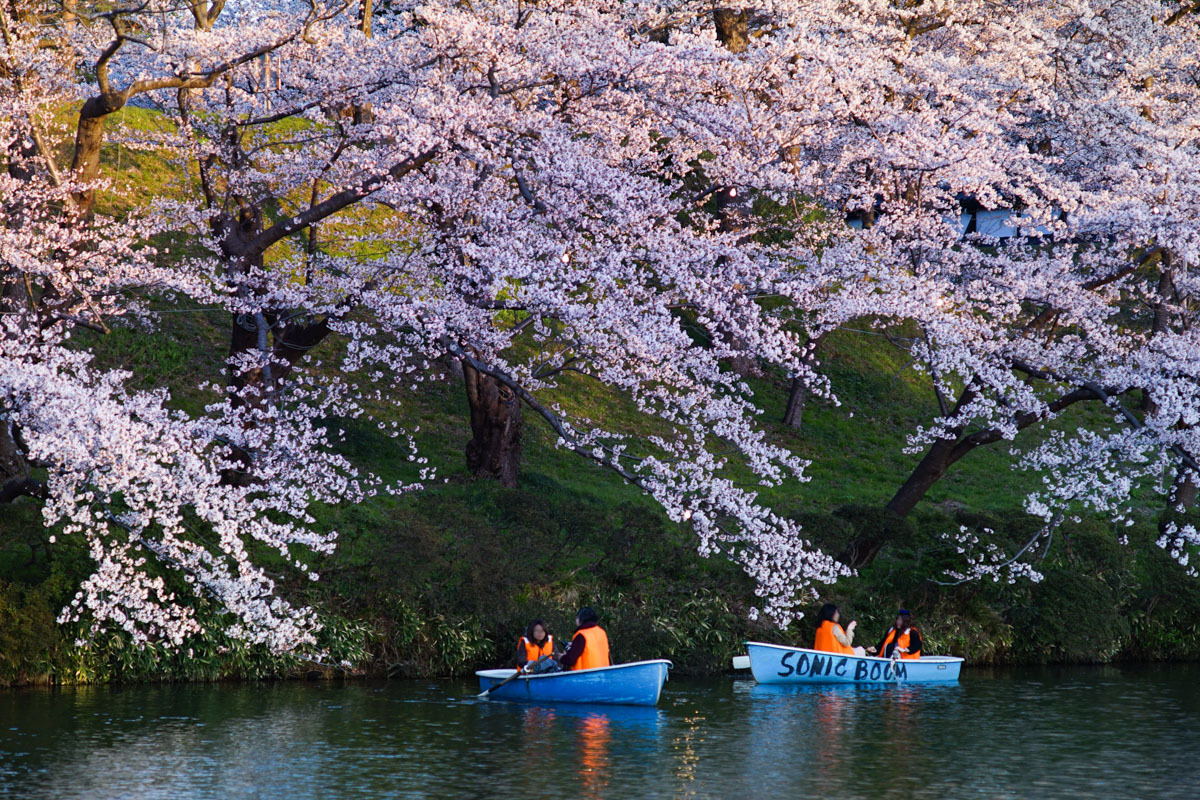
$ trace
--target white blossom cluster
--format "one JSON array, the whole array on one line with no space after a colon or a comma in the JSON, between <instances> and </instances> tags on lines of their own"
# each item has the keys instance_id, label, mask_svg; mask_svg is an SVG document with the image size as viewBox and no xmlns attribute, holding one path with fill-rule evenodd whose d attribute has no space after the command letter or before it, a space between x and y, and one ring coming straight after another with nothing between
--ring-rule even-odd
<instances>
[{"instance_id":1,"label":"white blossom cluster","mask_svg":"<svg viewBox=\"0 0 1200 800\"><path fill-rule=\"evenodd\" d=\"M1200 549L1200 532L1190 523L1181 527L1175 522L1169 522L1165 527L1162 534L1156 542L1157 546L1165 550L1182 566L1186 568L1189 576L1198 577L1196 564L1190 564L1191 557Z\"/></svg>"},{"instance_id":2,"label":"white blossom cluster","mask_svg":"<svg viewBox=\"0 0 1200 800\"><path fill-rule=\"evenodd\" d=\"M284 650L312 643L314 612L285 602L253 552L264 544L303 572L335 539L315 529L310 506L419 488L437 475L417 450L419 432L380 426L405 442L416 471L414 483L387 487L338 455L327 421L402 403L452 357L501 382L557 433L559 445L620 474L697 532L699 552L733 557L756 582L763 612L785 622L816 584L850 573L759 500L760 489L806 480L806 462L768 438L753 391L727 364L741 358L784 373L836 404L809 344L842 325L908 326L913 362L947 401L910 439L914 452L953 438L1008 439L1086 399L1109 407L1111 424L1076 429L1020 454L1018 464L1049 476L1029 508L1049 518L1080 502L1119 515L1133 492L1200 451L1192 268L1200 262L1200 95L1196 16L1160 0L885 2L881 0L767 0L749 5L744 43L719 41L710 1L524 0L378 2L368 30L359 3L332 0L202 3L153 0L62 20L4 18L0 143L19 167L0 179L0 270L52 289L62 301L7 311L0 339L0 415L51 474L46 521L87 539L98 567L69 613L180 642L196 625L174 576L236 616L239 634ZM224 310L231 321L228 369L204 415L170 412L165 392L128 392L124 375L99 371L68 342L70 327L146 310L136 298L167 296ZM158 131L120 134L123 145L160 152L180 166L181 184L119 221L63 211L103 184L103 169L66 171L52 157L52 109L95 100L152 106L165 121ZM588 387L625 396L647 420L644 436L581 417L571 398ZM971 570L1000 580L1022 570L982 544ZM1003 216L1009 238L962 224L965 202ZM147 242L168 232L196 243L182 259L156 252ZM1134 414L1128 395L1149 398Z\"/></svg>"},{"instance_id":3,"label":"white blossom cluster","mask_svg":"<svg viewBox=\"0 0 1200 800\"><path fill-rule=\"evenodd\" d=\"M985 527L978 532L973 532L966 526L960 526L956 533L943 533L942 538L955 546L956 552L964 557L965 571L950 569L943 574L959 583L983 579L989 579L997 583L1002 581L1011 585L1024 578L1036 583L1045 577L1031 563L1018 560L1025 553L1051 532L1045 528L1028 544L1015 555L1008 556L1000 546L987 538L994 536L995 531Z\"/></svg>"}]
</instances>

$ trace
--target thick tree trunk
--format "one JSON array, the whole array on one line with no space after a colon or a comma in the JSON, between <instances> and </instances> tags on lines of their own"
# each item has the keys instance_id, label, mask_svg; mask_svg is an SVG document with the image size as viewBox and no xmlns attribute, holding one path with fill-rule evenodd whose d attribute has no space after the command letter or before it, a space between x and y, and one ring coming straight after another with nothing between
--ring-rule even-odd
<instances>
[{"instance_id":1,"label":"thick tree trunk","mask_svg":"<svg viewBox=\"0 0 1200 800\"><path fill-rule=\"evenodd\" d=\"M507 488L516 488L520 464L522 419L520 399L507 386L463 363L464 381L469 404L472 438L465 449L468 469L475 475L494 478Z\"/></svg>"},{"instance_id":2,"label":"thick tree trunk","mask_svg":"<svg viewBox=\"0 0 1200 800\"><path fill-rule=\"evenodd\" d=\"M743 52L748 45L748 26L749 12L743 9L723 8L714 8L712 13L715 31L718 39L725 48L734 53ZM720 229L724 231L737 231L744 225L743 218L747 209L742 208L745 198L739 196L735 188L723 188L714 196L720 221ZM756 358L751 355L735 355L729 359L731 369L742 378L761 377L763 373ZM736 332L730 332L731 340L737 341Z\"/></svg>"},{"instance_id":3,"label":"thick tree trunk","mask_svg":"<svg viewBox=\"0 0 1200 800\"><path fill-rule=\"evenodd\" d=\"M72 162L72 171L75 177L86 184L96 180L100 171L100 160L104 137L104 125L106 117L110 114L120 110L125 103L122 99L101 95L87 99L80 110L76 130L74 154ZM95 198L95 188L86 185L81 191L73 193L77 213L90 216Z\"/></svg>"},{"instance_id":4,"label":"thick tree trunk","mask_svg":"<svg viewBox=\"0 0 1200 800\"><path fill-rule=\"evenodd\" d=\"M1190 512L1195 508L1200 491L1193 472L1185 466L1181 465L1178 469L1164 511L1160 516L1158 522L1158 529L1160 534L1166 534L1175 526L1182 526L1189 522Z\"/></svg>"},{"instance_id":5,"label":"thick tree trunk","mask_svg":"<svg viewBox=\"0 0 1200 800\"><path fill-rule=\"evenodd\" d=\"M807 394L806 384L799 378L793 378L791 382L788 401L783 420L785 424L798 429L802 427L803 415ZM827 333L823 333L810 341L803 357L803 362L810 367L817 363L816 354Z\"/></svg>"},{"instance_id":6,"label":"thick tree trunk","mask_svg":"<svg viewBox=\"0 0 1200 800\"><path fill-rule=\"evenodd\" d=\"M7 422L0 421L0 486L11 480L28 477L28 469L25 461L18 447L12 432L11 425Z\"/></svg>"},{"instance_id":7,"label":"thick tree trunk","mask_svg":"<svg viewBox=\"0 0 1200 800\"><path fill-rule=\"evenodd\" d=\"M1157 297L1151 306L1153 313L1151 333L1156 336L1165 333L1169 328L1171 320L1171 306L1175 299L1175 290L1171 268L1171 255L1169 251L1164 250L1158 259L1162 270L1160 275L1157 290ZM1147 414L1152 414L1157 410L1157 406L1149 392L1143 389L1140 404L1140 409Z\"/></svg>"},{"instance_id":8,"label":"thick tree trunk","mask_svg":"<svg viewBox=\"0 0 1200 800\"><path fill-rule=\"evenodd\" d=\"M360 0L358 12L360 30L367 38L371 38L373 34L373 8L374 0ZM369 103L357 104L353 107L353 120L356 125L362 125L374 122L373 104Z\"/></svg>"},{"instance_id":9,"label":"thick tree trunk","mask_svg":"<svg viewBox=\"0 0 1200 800\"><path fill-rule=\"evenodd\" d=\"M888 512L898 518L906 517L934 484L943 477L947 469L964 454L957 439L941 439L934 443L905 482L885 507ZM855 569L864 567L871 563L882 548L891 539L889 530L880 529L860 532L837 557L839 561Z\"/></svg>"},{"instance_id":10,"label":"thick tree trunk","mask_svg":"<svg viewBox=\"0 0 1200 800\"><path fill-rule=\"evenodd\" d=\"M932 445L905 482L886 505L887 510L900 516L907 516L925 495L945 474L951 465L956 461L955 454L958 439L940 439Z\"/></svg>"},{"instance_id":11,"label":"thick tree trunk","mask_svg":"<svg viewBox=\"0 0 1200 800\"><path fill-rule=\"evenodd\" d=\"M1171 502L1172 506L1182 512L1192 509L1196 504L1198 493L1198 487L1190 471L1181 469L1176 479L1171 496Z\"/></svg>"}]
</instances>

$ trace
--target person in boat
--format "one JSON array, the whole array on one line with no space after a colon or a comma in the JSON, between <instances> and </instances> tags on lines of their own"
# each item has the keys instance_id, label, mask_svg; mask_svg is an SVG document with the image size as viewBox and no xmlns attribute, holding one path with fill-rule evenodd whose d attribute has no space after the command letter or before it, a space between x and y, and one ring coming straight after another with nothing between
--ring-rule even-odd
<instances>
[{"instance_id":1,"label":"person in boat","mask_svg":"<svg viewBox=\"0 0 1200 800\"><path fill-rule=\"evenodd\" d=\"M840 618L840 612L835 604L825 604L818 615L818 622L813 649L847 655L866 655L866 651L862 646L853 646L853 639L857 621L852 621L844 628L839 624Z\"/></svg>"},{"instance_id":2,"label":"person in boat","mask_svg":"<svg viewBox=\"0 0 1200 800\"><path fill-rule=\"evenodd\" d=\"M886 658L891 658L896 655L903 659L917 659L921 658L922 640L920 633L912 624L911 614L906 609L899 609L894 625L885 634L878 646L868 648L868 652Z\"/></svg>"},{"instance_id":3,"label":"person in boat","mask_svg":"<svg viewBox=\"0 0 1200 800\"><path fill-rule=\"evenodd\" d=\"M557 671L561 668L553 658L555 645L553 636L549 633L543 620L535 618L527 627L524 635L519 639L516 649L516 662L518 667L524 671L537 673Z\"/></svg>"},{"instance_id":4,"label":"person in boat","mask_svg":"<svg viewBox=\"0 0 1200 800\"><path fill-rule=\"evenodd\" d=\"M557 661L564 670L574 670L591 669L610 666L609 645L607 634L603 628L599 626L599 617L591 607L582 607L576 617L576 631L567 650Z\"/></svg>"}]
</instances>

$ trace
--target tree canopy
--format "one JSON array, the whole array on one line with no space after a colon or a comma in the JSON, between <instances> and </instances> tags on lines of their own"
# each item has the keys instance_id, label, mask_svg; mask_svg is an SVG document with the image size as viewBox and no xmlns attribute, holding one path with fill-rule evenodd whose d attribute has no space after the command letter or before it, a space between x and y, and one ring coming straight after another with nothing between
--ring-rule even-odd
<instances>
[{"instance_id":1,"label":"tree canopy","mask_svg":"<svg viewBox=\"0 0 1200 800\"><path fill-rule=\"evenodd\" d=\"M1200 262L1200 21L1193 4L1151 0L990 3L983 0L771 0L714 10L711 2L610 0L68 2L0 1L0 502L35 496L56 535L86 537L96 569L63 616L178 643L199 629L187 593L208 597L232 617L235 634L283 651L311 645L318 613L282 598L261 553L273 551L305 575L337 539L314 524L313 504L357 501L381 491L417 491L438 476L420 454L420 431L379 424L412 451L413 480L389 486L339 452L337 418L369 418L374 403L403 404L445 358L462 366L471 394L476 470L511 481L522 407L553 429L561 447L618 474L696 532L700 553L735 559L756 582L761 610L782 622L812 591L871 559L883 540L866 536L843 554L824 554L760 499L759 488L806 480L806 463L764 433L760 406L732 363L776 370L836 404L816 348L825 334L852 321L896 337L936 390L941 411L909 437L922 459L889 508L903 515L970 449L1007 440L1081 402L1105 408L1101 423L1053 435L1015 454L1015 464L1046 476L1026 507L1050 523L1085 506L1121 518L1139 489L1190 503L1200 449L1194 265ZM117 316L158 325L169 311L200 306L225 314L230 353L201 414L179 411L163 389L136 392L71 339L80 327L103 332ZM179 185L140 197L120 215L96 207L114 134L105 120L131 104L155 110L164 121L158 132L120 133L120 145L155 150L178 165ZM636 429L574 417L557 398L567 376L624 395L643 419ZM1012 234L1001 239L963 219L968 208L1002 213ZM1186 525L1163 533L1183 563L1200 536Z\"/></svg>"}]
</instances>

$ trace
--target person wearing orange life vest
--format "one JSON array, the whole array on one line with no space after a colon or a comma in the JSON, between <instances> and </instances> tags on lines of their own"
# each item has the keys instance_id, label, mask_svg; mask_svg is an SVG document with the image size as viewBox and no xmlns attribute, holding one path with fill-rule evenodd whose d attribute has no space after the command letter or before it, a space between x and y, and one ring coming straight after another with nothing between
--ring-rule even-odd
<instances>
[{"instance_id":1,"label":"person wearing orange life vest","mask_svg":"<svg viewBox=\"0 0 1200 800\"><path fill-rule=\"evenodd\" d=\"M525 634L518 641L516 649L516 661L518 668L528 671L533 670L537 664L537 672L549 667L550 657L539 663L540 658L553 656L555 643L553 636L548 633L544 622L540 619L535 619L527 627Z\"/></svg>"},{"instance_id":2,"label":"person wearing orange life vest","mask_svg":"<svg viewBox=\"0 0 1200 800\"><path fill-rule=\"evenodd\" d=\"M576 622L577 629L567 650L558 660L564 670L577 670L590 669L611 666L607 633L599 626L597 613L591 607L584 607L577 613Z\"/></svg>"},{"instance_id":3,"label":"person wearing orange life vest","mask_svg":"<svg viewBox=\"0 0 1200 800\"><path fill-rule=\"evenodd\" d=\"M839 623L841 613L835 604L825 604L818 615L818 624L812 649L846 655L865 655L866 651L861 647L853 646L853 638L857 622L852 620L844 630Z\"/></svg>"},{"instance_id":4,"label":"person wearing orange life vest","mask_svg":"<svg viewBox=\"0 0 1200 800\"><path fill-rule=\"evenodd\" d=\"M917 659L921 658L922 640L920 633L912 624L911 614L906 609L899 609L895 624L887 631L877 647L868 648L868 652L873 654L878 653L879 657L890 658L897 654L902 659Z\"/></svg>"}]
</instances>

